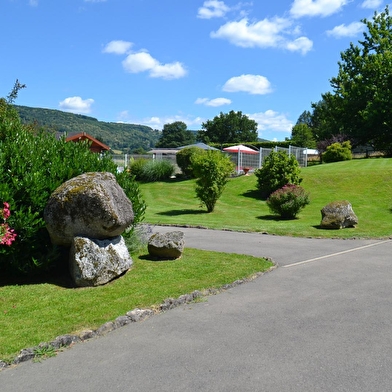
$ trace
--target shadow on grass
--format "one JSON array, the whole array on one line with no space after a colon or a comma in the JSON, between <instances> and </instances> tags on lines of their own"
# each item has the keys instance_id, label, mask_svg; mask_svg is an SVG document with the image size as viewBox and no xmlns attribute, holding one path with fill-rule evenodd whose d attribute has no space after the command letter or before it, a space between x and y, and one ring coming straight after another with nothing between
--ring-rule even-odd
<instances>
[{"instance_id":1,"label":"shadow on grass","mask_svg":"<svg viewBox=\"0 0 392 392\"><path fill-rule=\"evenodd\" d=\"M64 288L75 288L75 286L70 275L68 261L68 253L66 252L61 254L57 260L51 265L49 271L38 271L34 273L26 274L12 272L8 271L0 270L0 287L8 286L25 285L48 284L52 284Z\"/></svg>"},{"instance_id":2,"label":"shadow on grass","mask_svg":"<svg viewBox=\"0 0 392 392\"><path fill-rule=\"evenodd\" d=\"M240 195L242 196L258 200L266 200L266 198L263 198L261 195L259 190L255 189L254 190L252 189L253 190L248 190Z\"/></svg>"},{"instance_id":3,"label":"shadow on grass","mask_svg":"<svg viewBox=\"0 0 392 392\"><path fill-rule=\"evenodd\" d=\"M207 214L207 211L202 210L186 209L181 209L177 210L173 210L161 212L158 212L157 215L172 216L188 215L192 215Z\"/></svg>"},{"instance_id":4,"label":"shadow on grass","mask_svg":"<svg viewBox=\"0 0 392 392\"><path fill-rule=\"evenodd\" d=\"M262 215L264 216L259 216L256 218L261 220L276 221L285 221L283 222L298 220L298 218L291 218L287 219L283 218L278 215Z\"/></svg>"},{"instance_id":5,"label":"shadow on grass","mask_svg":"<svg viewBox=\"0 0 392 392\"><path fill-rule=\"evenodd\" d=\"M316 225L312 226L312 227L318 230L331 231L339 231L344 229L342 228L331 228L323 227L320 225ZM355 229L355 227L345 227L344 230L351 229Z\"/></svg>"},{"instance_id":6,"label":"shadow on grass","mask_svg":"<svg viewBox=\"0 0 392 392\"><path fill-rule=\"evenodd\" d=\"M149 261L157 262L161 262L174 261L179 259L177 258L160 258L152 256L150 254L147 254L139 256L139 259Z\"/></svg>"}]
</instances>

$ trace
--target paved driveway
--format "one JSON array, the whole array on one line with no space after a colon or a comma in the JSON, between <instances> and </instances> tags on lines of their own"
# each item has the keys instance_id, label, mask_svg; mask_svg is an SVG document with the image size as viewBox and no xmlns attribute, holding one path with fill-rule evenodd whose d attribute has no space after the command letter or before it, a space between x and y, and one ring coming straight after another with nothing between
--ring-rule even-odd
<instances>
[{"instance_id":1,"label":"paved driveway","mask_svg":"<svg viewBox=\"0 0 392 392\"><path fill-rule=\"evenodd\" d=\"M198 303L192 303L117 330L104 337L78 344L55 357L39 363L29 362L0 372L0 388L1 392L38 391L210 391L356 391L390 391L392 387L392 241L314 240L202 230L184 229L186 246L246 253L271 257L281 266L251 282L234 288ZM159 227L159 231L174 229Z\"/></svg>"}]
</instances>

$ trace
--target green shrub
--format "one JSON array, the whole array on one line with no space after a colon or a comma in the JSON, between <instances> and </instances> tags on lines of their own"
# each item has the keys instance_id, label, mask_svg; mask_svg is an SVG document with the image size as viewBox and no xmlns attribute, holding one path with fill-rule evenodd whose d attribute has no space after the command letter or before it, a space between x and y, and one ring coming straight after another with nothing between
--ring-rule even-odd
<instances>
[{"instance_id":1,"label":"green shrub","mask_svg":"<svg viewBox=\"0 0 392 392\"><path fill-rule=\"evenodd\" d=\"M234 166L229 157L223 154L219 151L207 151L203 154L197 154L193 156L192 161L193 170L196 177L196 196L200 199L202 206L205 205L207 209L207 212L213 212L216 203L222 193L230 175L234 171Z\"/></svg>"},{"instance_id":2,"label":"green shrub","mask_svg":"<svg viewBox=\"0 0 392 392\"><path fill-rule=\"evenodd\" d=\"M199 147L188 147L180 150L176 155L176 162L179 167L184 175L191 178L195 177L194 173L193 172L192 157L195 155L200 155L206 153L204 152L206 151Z\"/></svg>"},{"instance_id":3,"label":"green shrub","mask_svg":"<svg viewBox=\"0 0 392 392\"><path fill-rule=\"evenodd\" d=\"M260 191L263 198L266 198L273 192L287 184L299 185L303 179L300 176L300 168L297 161L293 155L289 155L283 151L277 151L279 152L272 151L264 160L262 167L256 170L255 174L257 178L257 186Z\"/></svg>"},{"instance_id":4,"label":"green shrub","mask_svg":"<svg viewBox=\"0 0 392 392\"><path fill-rule=\"evenodd\" d=\"M170 161L166 160L144 159L138 159L131 163L129 170L132 175L135 176L135 179L142 182L152 182L165 180L169 178L174 174L175 168L173 164Z\"/></svg>"},{"instance_id":5,"label":"green shrub","mask_svg":"<svg viewBox=\"0 0 392 392\"><path fill-rule=\"evenodd\" d=\"M136 159L132 161L129 165L129 171L131 175L135 177L135 179L139 181L142 179L143 175L144 167L147 163L150 160L143 158L139 158L141 159Z\"/></svg>"},{"instance_id":6,"label":"green shrub","mask_svg":"<svg viewBox=\"0 0 392 392\"><path fill-rule=\"evenodd\" d=\"M173 175L175 170L174 165L170 161L162 159L162 160L151 159L143 166L142 175L141 181L148 182L153 182L165 180L169 179Z\"/></svg>"},{"instance_id":7,"label":"green shrub","mask_svg":"<svg viewBox=\"0 0 392 392\"><path fill-rule=\"evenodd\" d=\"M294 219L300 211L302 209L310 202L309 198L309 194L300 186L288 184L283 187L277 190L271 194L267 200L267 204L269 208L272 213L280 215L281 218L286 219Z\"/></svg>"},{"instance_id":8,"label":"green shrub","mask_svg":"<svg viewBox=\"0 0 392 392\"><path fill-rule=\"evenodd\" d=\"M140 195L138 184L127 174L117 174L117 167L109 156L92 153L89 149L88 143L80 143L66 142L64 138L57 140L54 134L28 126L22 124L15 109L3 99L0 99L0 203L9 202L11 214L7 222L17 235L11 246L0 246L0 268L28 273L51 265L57 259L57 248L52 245L43 218L43 211L50 196L55 189L63 183L71 178L86 172L113 172L133 204L136 223L142 220L145 212L145 205Z\"/></svg>"},{"instance_id":9,"label":"green shrub","mask_svg":"<svg viewBox=\"0 0 392 392\"><path fill-rule=\"evenodd\" d=\"M350 141L345 141L342 143L337 142L332 144L327 147L325 152L322 155L322 161L326 163L336 162L340 161L351 160L352 158L351 146Z\"/></svg>"}]
</instances>

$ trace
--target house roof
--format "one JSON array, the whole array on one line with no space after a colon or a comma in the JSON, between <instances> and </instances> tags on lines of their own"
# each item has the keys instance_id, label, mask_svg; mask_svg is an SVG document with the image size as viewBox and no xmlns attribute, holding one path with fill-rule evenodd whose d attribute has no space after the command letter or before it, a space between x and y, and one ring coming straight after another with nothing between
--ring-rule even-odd
<instances>
[{"instance_id":1,"label":"house roof","mask_svg":"<svg viewBox=\"0 0 392 392\"><path fill-rule=\"evenodd\" d=\"M96 139L90 135L85 132L81 132L67 137L65 141L71 141L75 142L87 140L91 141L91 144L90 149L94 151L106 151L110 150L110 147Z\"/></svg>"},{"instance_id":2,"label":"house roof","mask_svg":"<svg viewBox=\"0 0 392 392\"><path fill-rule=\"evenodd\" d=\"M201 148L205 150L218 150L217 148L210 146L204 143L200 143L202 142L198 143L197 143L189 145L178 147L178 149L182 149L192 147L197 147Z\"/></svg>"},{"instance_id":3,"label":"house roof","mask_svg":"<svg viewBox=\"0 0 392 392\"><path fill-rule=\"evenodd\" d=\"M150 154L156 154L169 155L173 155L177 154L179 150L174 148L159 148L157 149L153 149L147 152Z\"/></svg>"}]
</instances>

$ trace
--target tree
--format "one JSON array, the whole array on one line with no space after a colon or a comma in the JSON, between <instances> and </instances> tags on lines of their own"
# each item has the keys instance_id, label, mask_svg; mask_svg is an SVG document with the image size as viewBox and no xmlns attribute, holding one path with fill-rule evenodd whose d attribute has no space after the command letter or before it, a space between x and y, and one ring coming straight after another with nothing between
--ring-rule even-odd
<instances>
[{"instance_id":1,"label":"tree","mask_svg":"<svg viewBox=\"0 0 392 392\"><path fill-rule=\"evenodd\" d=\"M388 155L392 155L392 24L392 18L389 13L389 9L387 5L384 12L374 14L372 21L363 18L362 22L367 26L367 32L364 32L364 39L356 45L351 43L349 48L341 53L341 58L338 75L331 79L330 83L333 89L335 108L338 107L338 111L335 116L341 128L341 132L349 137L357 145L371 144L378 150L385 151Z\"/></svg>"},{"instance_id":2,"label":"tree","mask_svg":"<svg viewBox=\"0 0 392 392\"><path fill-rule=\"evenodd\" d=\"M302 112L298 119L296 123L296 125L302 124L306 124L307 126L311 128L312 126L312 115L310 111L304 110L306 111Z\"/></svg>"},{"instance_id":3,"label":"tree","mask_svg":"<svg viewBox=\"0 0 392 392\"><path fill-rule=\"evenodd\" d=\"M329 92L322 95L322 100L316 103L312 103L313 113L312 111L311 126L313 136L317 143L324 142L325 140L332 139L337 135L342 135L343 133L342 127L339 115L341 108L338 103L338 97Z\"/></svg>"},{"instance_id":4,"label":"tree","mask_svg":"<svg viewBox=\"0 0 392 392\"><path fill-rule=\"evenodd\" d=\"M202 154L195 154L192 159L193 172L197 178L196 183L196 195L200 200L202 204L206 206L208 212L212 212L228 181L228 177L234 171L234 165L228 156L221 153L220 151L209 150Z\"/></svg>"},{"instance_id":5,"label":"tree","mask_svg":"<svg viewBox=\"0 0 392 392\"><path fill-rule=\"evenodd\" d=\"M175 148L186 145L195 143L195 137L192 132L187 130L187 126L184 122L179 121L168 124L165 124L162 131L162 135L158 142L156 143L156 147L171 148Z\"/></svg>"},{"instance_id":6,"label":"tree","mask_svg":"<svg viewBox=\"0 0 392 392\"><path fill-rule=\"evenodd\" d=\"M253 120L250 119L240 111L237 112L231 111L229 113L225 114L221 112L219 116L215 116L213 120L208 120L201 125L203 130L198 132L198 139L206 143L214 142L222 144L225 143L253 142L258 140L257 128L258 124Z\"/></svg>"},{"instance_id":7,"label":"tree","mask_svg":"<svg viewBox=\"0 0 392 392\"><path fill-rule=\"evenodd\" d=\"M294 145L300 147L316 148L316 143L313 136L312 129L305 123L298 123L292 128L292 132L290 142Z\"/></svg>"}]
</instances>

